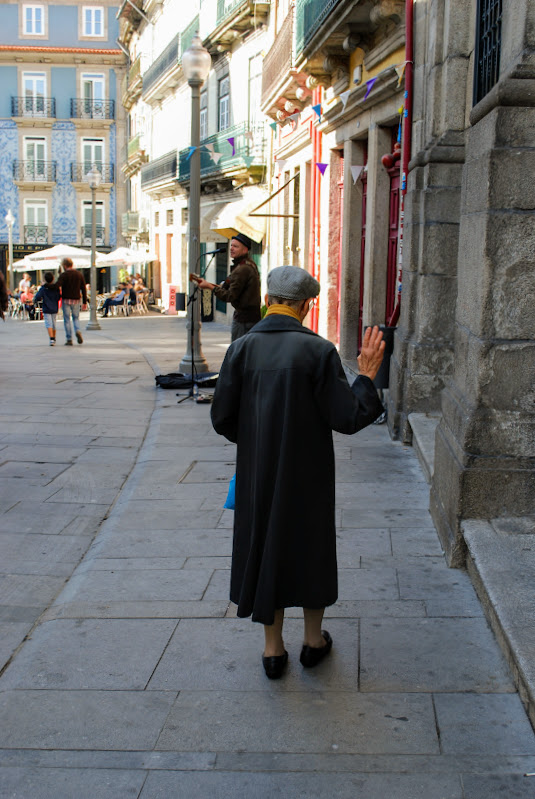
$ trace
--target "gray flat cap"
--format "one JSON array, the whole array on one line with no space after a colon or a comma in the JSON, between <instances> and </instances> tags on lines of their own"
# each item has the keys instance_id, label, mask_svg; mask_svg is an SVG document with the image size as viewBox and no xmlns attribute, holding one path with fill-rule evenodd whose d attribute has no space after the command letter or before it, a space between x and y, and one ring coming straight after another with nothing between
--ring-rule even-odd
<instances>
[{"instance_id":1,"label":"gray flat cap","mask_svg":"<svg viewBox=\"0 0 535 799\"><path fill-rule=\"evenodd\" d=\"M291 266L282 266L271 270L268 274L267 279L267 283L268 295L297 301L315 297L320 293L320 283L304 269L299 267Z\"/></svg>"}]
</instances>

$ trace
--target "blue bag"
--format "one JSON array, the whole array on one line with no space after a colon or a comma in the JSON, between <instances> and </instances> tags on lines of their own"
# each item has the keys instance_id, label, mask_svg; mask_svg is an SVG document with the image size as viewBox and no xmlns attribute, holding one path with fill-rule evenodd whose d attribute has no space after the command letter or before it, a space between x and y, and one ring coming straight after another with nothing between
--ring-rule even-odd
<instances>
[{"instance_id":1,"label":"blue bag","mask_svg":"<svg viewBox=\"0 0 535 799\"><path fill-rule=\"evenodd\" d=\"M235 510L235 487L236 475L234 474L230 482L229 486L228 493L225 503L223 507L226 509L230 509Z\"/></svg>"}]
</instances>

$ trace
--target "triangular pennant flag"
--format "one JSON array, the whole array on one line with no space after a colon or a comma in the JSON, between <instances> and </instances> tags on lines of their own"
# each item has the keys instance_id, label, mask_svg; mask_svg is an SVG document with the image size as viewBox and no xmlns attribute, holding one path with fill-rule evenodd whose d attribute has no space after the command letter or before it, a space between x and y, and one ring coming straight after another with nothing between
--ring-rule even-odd
<instances>
[{"instance_id":1,"label":"triangular pennant flag","mask_svg":"<svg viewBox=\"0 0 535 799\"><path fill-rule=\"evenodd\" d=\"M325 163L316 162L316 165L321 173L322 177L323 176L329 164Z\"/></svg>"},{"instance_id":2,"label":"triangular pennant flag","mask_svg":"<svg viewBox=\"0 0 535 799\"><path fill-rule=\"evenodd\" d=\"M190 145L189 150L186 160L189 160L197 148L198 147L191 146Z\"/></svg>"},{"instance_id":3,"label":"triangular pennant flag","mask_svg":"<svg viewBox=\"0 0 535 799\"><path fill-rule=\"evenodd\" d=\"M367 89L364 98L364 100L366 100L370 93L374 85L377 80L377 77L376 77L369 79L366 83Z\"/></svg>"},{"instance_id":4,"label":"triangular pennant flag","mask_svg":"<svg viewBox=\"0 0 535 799\"><path fill-rule=\"evenodd\" d=\"M297 124L299 120L300 114L300 112L296 112L288 118Z\"/></svg>"},{"instance_id":5,"label":"triangular pennant flag","mask_svg":"<svg viewBox=\"0 0 535 799\"><path fill-rule=\"evenodd\" d=\"M235 153L235 141L234 137L231 137L227 138L227 140L230 144L232 147L232 154L234 157Z\"/></svg>"},{"instance_id":6,"label":"triangular pennant flag","mask_svg":"<svg viewBox=\"0 0 535 799\"><path fill-rule=\"evenodd\" d=\"M244 137L252 142L254 141L254 135L251 131L247 131L244 135Z\"/></svg>"},{"instance_id":7,"label":"triangular pennant flag","mask_svg":"<svg viewBox=\"0 0 535 799\"><path fill-rule=\"evenodd\" d=\"M276 122L273 122L269 124L269 127L274 131L276 131L278 126Z\"/></svg>"},{"instance_id":8,"label":"triangular pennant flag","mask_svg":"<svg viewBox=\"0 0 535 799\"><path fill-rule=\"evenodd\" d=\"M395 70L398 76L398 81L397 86L399 87L402 81L403 77L406 67L406 62L403 62L405 63L395 66Z\"/></svg>"},{"instance_id":9,"label":"triangular pennant flag","mask_svg":"<svg viewBox=\"0 0 535 799\"><path fill-rule=\"evenodd\" d=\"M340 98L343 104L343 107L345 111L345 109L350 93L350 89L340 94Z\"/></svg>"},{"instance_id":10,"label":"triangular pennant flag","mask_svg":"<svg viewBox=\"0 0 535 799\"><path fill-rule=\"evenodd\" d=\"M321 104L317 104L317 105L312 106L312 110L317 114L319 120L320 118L321 120L321 113L322 109L321 108Z\"/></svg>"},{"instance_id":11,"label":"triangular pennant flag","mask_svg":"<svg viewBox=\"0 0 535 799\"><path fill-rule=\"evenodd\" d=\"M211 153L215 152L214 151L214 146L212 143L208 143L203 145L202 146Z\"/></svg>"},{"instance_id":12,"label":"triangular pennant flag","mask_svg":"<svg viewBox=\"0 0 535 799\"><path fill-rule=\"evenodd\" d=\"M214 151L211 155L212 159L217 165L222 157L222 154L218 152Z\"/></svg>"},{"instance_id":13,"label":"triangular pennant flag","mask_svg":"<svg viewBox=\"0 0 535 799\"><path fill-rule=\"evenodd\" d=\"M243 158L245 164L248 169L250 168L254 160L254 157L250 156Z\"/></svg>"},{"instance_id":14,"label":"triangular pennant flag","mask_svg":"<svg viewBox=\"0 0 535 799\"><path fill-rule=\"evenodd\" d=\"M363 166L355 165L354 165L350 167L354 183L355 184L361 173L364 168Z\"/></svg>"},{"instance_id":15,"label":"triangular pennant flag","mask_svg":"<svg viewBox=\"0 0 535 799\"><path fill-rule=\"evenodd\" d=\"M286 163L287 163L287 159L276 159L275 162L281 171L283 170Z\"/></svg>"}]
</instances>

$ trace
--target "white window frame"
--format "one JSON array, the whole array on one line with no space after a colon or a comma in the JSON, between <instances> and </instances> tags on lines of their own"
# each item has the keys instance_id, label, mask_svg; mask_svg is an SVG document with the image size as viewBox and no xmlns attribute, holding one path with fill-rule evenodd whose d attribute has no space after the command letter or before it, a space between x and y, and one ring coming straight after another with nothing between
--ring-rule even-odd
<instances>
[{"instance_id":1,"label":"white window frame","mask_svg":"<svg viewBox=\"0 0 535 799\"><path fill-rule=\"evenodd\" d=\"M23 4L22 9L22 36L27 37L47 37L47 15L45 6L41 4ZM35 30L37 20L36 19L36 13L39 9L41 13L41 31L39 32ZM31 11L31 29L28 29L27 22L28 24L27 14L27 10Z\"/></svg>"},{"instance_id":2,"label":"white window frame","mask_svg":"<svg viewBox=\"0 0 535 799\"><path fill-rule=\"evenodd\" d=\"M46 138L42 136L25 136L23 142L23 152L25 168L25 175L26 179L43 181L46 180L47 145ZM42 144L43 146L44 155L42 159L36 158L31 159L28 155L28 145L29 143ZM38 165L40 161L43 162L43 171L39 170ZM33 161L33 167L29 165Z\"/></svg>"},{"instance_id":3,"label":"white window frame","mask_svg":"<svg viewBox=\"0 0 535 799\"><path fill-rule=\"evenodd\" d=\"M48 203L46 200L26 199L25 198L23 207L24 209L24 225L33 225L37 226L42 225L48 227ZM45 221L43 223L39 222L32 222L28 220L28 212L30 208L36 209L39 208L44 209L44 217Z\"/></svg>"},{"instance_id":4,"label":"white window frame","mask_svg":"<svg viewBox=\"0 0 535 799\"><path fill-rule=\"evenodd\" d=\"M22 73L22 85L21 96L23 99L23 116L46 116L47 90L48 85L47 80L48 77L46 72L33 72L30 71ZM43 80L43 92L42 97L35 92L35 84L37 80ZM31 79L33 86L31 95L27 97L26 92L26 83L27 79ZM42 109L39 108L40 102L42 98ZM31 96L30 106L28 109L28 102Z\"/></svg>"},{"instance_id":5,"label":"white window frame","mask_svg":"<svg viewBox=\"0 0 535 799\"><path fill-rule=\"evenodd\" d=\"M92 220L91 216L92 206L92 200L82 200L81 205L81 227L86 229L86 225L91 231ZM96 200L96 227L102 227L104 232L104 240L106 237L106 207L104 201ZM86 223L86 210L89 210L88 220ZM98 243L98 234L97 236L97 245L102 247L102 243ZM101 212L100 215L101 222L99 224L99 211ZM87 237L89 242L89 237Z\"/></svg>"},{"instance_id":6,"label":"white window frame","mask_svg":"<svg viewBox=\"0 0 535 799\"><path fill-rule=\"evenodd\" d=\"M200 141L205 140L208 136L208 97L207 90L201 91L200 100Z\"/></svg>"},{"instance_id":7,"label":"white window frame","mask_svg":"<svg viewBox=\"0 0 535 799\"><path fill-rule=\"evenodd\" d=\"M84 146L90 143L101 144L102 148L102 156L101 160L97 160L93 158L89 167L90 169L94 162L99 166L99 164L106 164L105 156L106 150L105 145L106 143L104 138L98 137L84 137L81 141L81 157L80 162L85 165L86 163L84 152Z\"/></svg>"},{"instance_id":8,"label":"white window frame","mask_svg":"<svg viewBox=\"0 0 535 799\"><path fill-rule=\"evenodd\" d=\"M105 38L106 34L105 15L105 8L102 6L82 6L81 10L82 18L82 36L89 38ZM100 12L101 20L100 18L101 31L99 34L94 32L96 24L96 12ZM89 12L89 21L87 18Z\"/></svg>"},{"instance_id":9,"label":"white window frame","mask_svg":"<svg viewBox=\"0 0 535 799\"><path fill-rule=\"evenodd\" d=\"M230 127L230 76L226 75L218 81L218 132L222 132ZM220 93L222 84L225 80L228 81L228 91L224 94ZM225 125L225 120L227 124Z\"/></svg>"}]
</instances>

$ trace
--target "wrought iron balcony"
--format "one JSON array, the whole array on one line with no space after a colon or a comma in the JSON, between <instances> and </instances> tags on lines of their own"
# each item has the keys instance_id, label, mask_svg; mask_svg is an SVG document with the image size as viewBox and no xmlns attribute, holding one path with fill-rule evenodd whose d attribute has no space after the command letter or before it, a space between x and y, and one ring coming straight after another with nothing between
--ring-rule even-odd
<instances>
[{"instance_id":1,"label":"wrought iron balcony","mask_svg":"<svg viewBox=\"0 0 535 799\"><path fill-rule=\"evenodd\" d=\"M56 102L55 98L49 98L37 96L27 96L25 97L12 97L11 102L12 116L17 117L31 117L56 118Z\"/></svg>"},{"instance_id":2,"label":"wrought iron balcony","mask_svg":"<svg viewBox=\"0 0 535 799\"><path fill-rule=\"evenodd\" d=\"M48 244L48 226L44 225L24 225L24 244Z\"/></svg>"},{"instance_id":3,"label":"wrought iron balcony","mask_svg":"<svg viewBox=\"0 0 535 799\"><path fill-rule=\"evenodd\" d=\"M71 162L71 181L74 183L87 183L87 175L93 164L87 163ZM96 162L96 166L102 176L102 183L107 184L114 183L114 164L111 164Z\"/></svg>"},{"instance_id":4,"label":"wrought iron balcony","mask_svg":"<svg viewBox=\"0 0 535 799\"><path fill-rule=\"evenodd\" d=\"M176 179L177 173L177 152L174 150L156 159L141 167L141 187L146 188L159 183L172 181Z\"/></svg>"},{"instance_id":5,"label":"wrought iron balcony","mask_svg":"<svg viewBox=\"0 0 535 799\"><path fill-rule=\"evenodd\" d=\"M13 163L13 176L15 181L30 182L56 182L56 161L32 160L28 160L24 161L16 159Z\"/></svg>"},{"instance_id":6,"label":"wrought iron balcony","mask_svg":"<svg viewBox=\"0 0 535 799\"><path fill-rule=\"evenodd\" d=\"M139 229L140 223L140 218L139 211L128 211L122 215L122 232L123 236L128 235L130 236L137 233Z\"/></svg>"},{"instance_id":7,"label":"wrought iron balcony","mask_svg":"<svg viewBox=\"0 0 535 799\"><path fill-rule=\"evenodd\" d=\"M288 76L293 64L294 11L292 7L283 23L273 45L266 55L263 61L262 84L262 106L269 99L277 87L281 85Z\"/></svg>"},{"instance_id":8,"label":"wrought iron balcony","mask_svg":"<svg viewBox=\"0 0 535 799\"><path fill-rule=\"evenodd\" d=\"M234 126L207 138L201 144L201 177L206 177L223 173L238 172L245 169L264 168L266 160L265 151L265 136L263 127L259 127L250 131L253 135L253 139L245 136L249 131L249 126L245 122ZM189 149L180 150L178 181L182 183L190 180L190 163ZM213 145L216 152L222 153L217 164L213 159L209 150L205 149L204 145ZM234 139L234 154L232 146L228 141L229 137Z\"/></svg>"},{"instance_id":9,"label":"wrought iron balcony","mask_svg":"<svg viewBox=\"0 0 535 799\"><path fill-rule=\"evenodd\" d=\"M82 225L81 232L81 244L87 246L91 246L92 242L92 224ZM96 246L105 246L105 228L100 225L96 225Z\"/></svg>"},{"instance_id":10,"label":"wrought iron balcony","mask_svg":"<svg viewBox=\"0 0 535 799\"><path fill-rule=\"evenodd\" d=\"M71 118L76 119L115 119L115 104L114 100L100 100L78 99L71 99Z\"/></svg>"},{"instance_id":11,"label":"wrought iron balcony","mask_svg":"<svg viewBox=\"0 0 535 799\"><path fill-rule=\"evenodd\" d=\"M146 72L142 75L143 89L143 96L147 95L155 84L167 73L177 66L179 61L180 34L177 34L153 63Z\"/></svg>"},{"instance_id":12,"label":"wrought iron balcony","mask_svg":"<svg viewBox=\"0 0 535 799\"><path fill-rule=\"evenodd\" d=\"M340 0L297 0L296 5L296 52L301 52L324 22L329 13L333 10Z\"/></svg>"}]
</instances>

